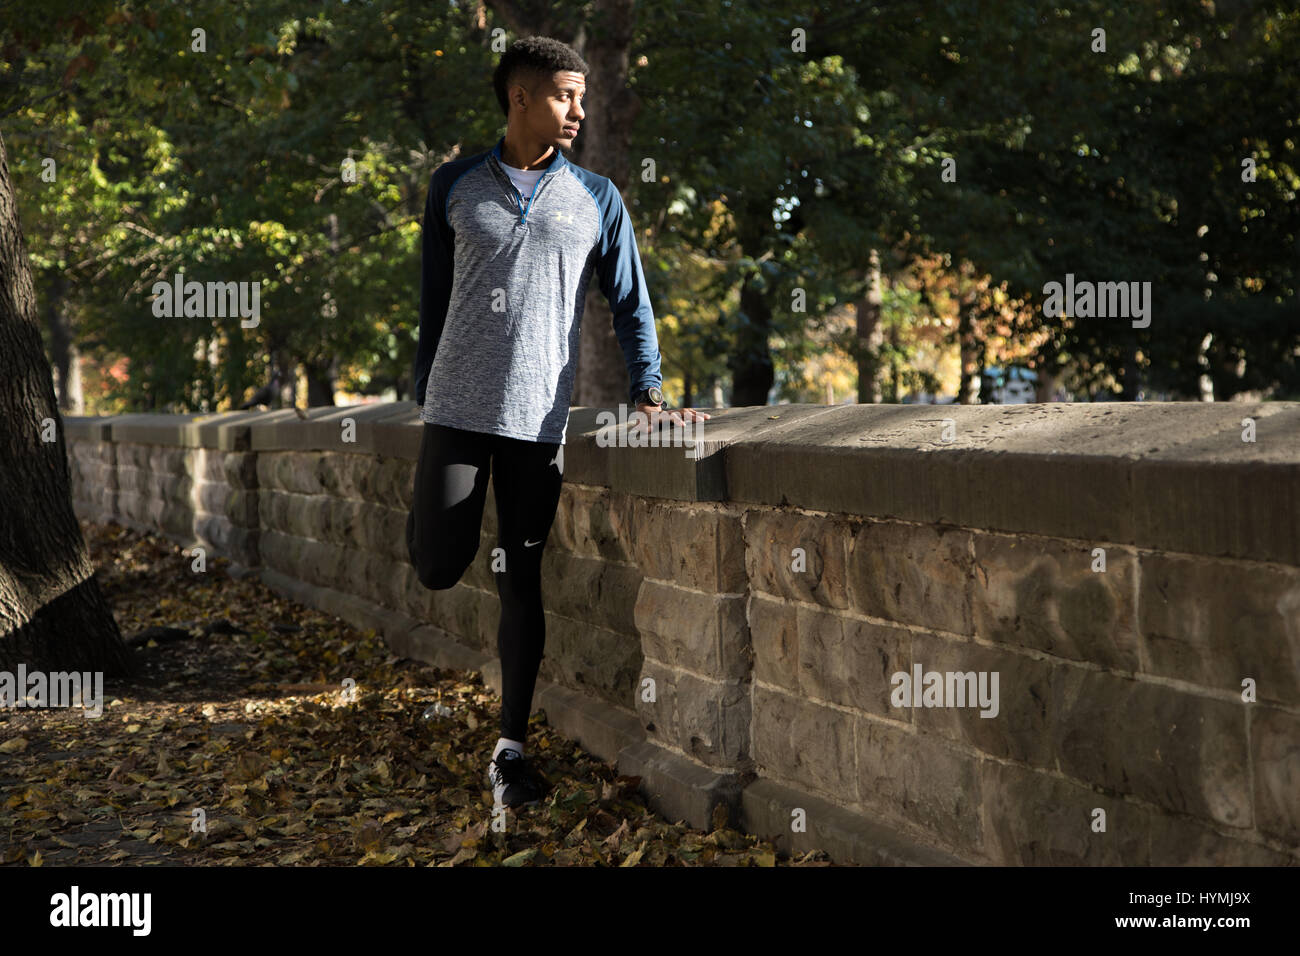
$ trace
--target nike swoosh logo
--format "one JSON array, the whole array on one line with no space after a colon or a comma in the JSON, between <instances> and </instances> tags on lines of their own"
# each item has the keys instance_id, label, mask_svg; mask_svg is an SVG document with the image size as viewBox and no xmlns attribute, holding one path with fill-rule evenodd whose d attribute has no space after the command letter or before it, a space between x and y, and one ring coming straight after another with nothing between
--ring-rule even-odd
<instances>
[{"instance_id":1,"label":"nike swoosh logo","mask_svg":"<svg viewBox=\"0 0 1300 956\"><path fill-rule=\"evenodd\" d=\"M529 547L537 545L541 543L541 541L530 541L525 540L524 545L525 547Z\"/></svg>"}]
</instances>

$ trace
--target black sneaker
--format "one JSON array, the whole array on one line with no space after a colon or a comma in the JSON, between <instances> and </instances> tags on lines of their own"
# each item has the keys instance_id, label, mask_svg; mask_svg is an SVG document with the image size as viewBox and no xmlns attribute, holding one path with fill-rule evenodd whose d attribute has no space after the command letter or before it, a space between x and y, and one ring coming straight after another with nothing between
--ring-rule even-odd
<instances>
[{"instance_id":1,"label":"black sneaker","mask_svg":"<svg viewBox=\"0 0 1300 956\"><path fill-rule=\"evenodd\" d=\"M519 750L505 748L488 764L487 781L493 792L495 804L510 807L530 806L537 805L549 789L549 785Z\"/></svg>"}]
</instances>

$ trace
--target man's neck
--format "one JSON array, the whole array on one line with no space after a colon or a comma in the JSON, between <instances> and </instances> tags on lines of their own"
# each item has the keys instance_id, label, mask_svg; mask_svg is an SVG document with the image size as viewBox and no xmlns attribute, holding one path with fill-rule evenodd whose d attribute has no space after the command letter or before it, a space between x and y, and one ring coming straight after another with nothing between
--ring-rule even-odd
<instances>
[{"instance_id":1,"label":"man's neck","mask_svg":"<svg viewBox=\"0 0 1300 956\"><path fill-rule=\"evenodd\" d=\"M553 159L554 147L546 146L535 141L531 143L521 142L517 139L512 139L508 132L502 147L501 155L502 163L523 170L534 170L548 166Z\"/></svg>"}]
</instances>

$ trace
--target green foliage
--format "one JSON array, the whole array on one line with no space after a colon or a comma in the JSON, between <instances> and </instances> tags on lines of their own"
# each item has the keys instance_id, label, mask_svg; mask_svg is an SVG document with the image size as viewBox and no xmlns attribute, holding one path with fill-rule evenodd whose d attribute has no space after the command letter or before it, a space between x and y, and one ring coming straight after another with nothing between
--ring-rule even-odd
<instances>
[{"instance_id":1,"label":"green foliage","mask_svg":"<svg viewBox=\"0 0 1300 956\"><path fill-rule=\"evenodd\" d=\"M1072 369L1080 388L1101 388L1136 367L1149 386L1190 397L1207 370L1220 398L1242 391L1300 394L1300 202L1300 83L1292 61L1300 42L1300 14L1291 3L1083 2L1068 7L985 0L922 5L862 2L695 4L643 0L632 26L630 84L642 102L632 129L630 201L660 324L665 371L702 387L747 360L762 363L773 349L783 383L827 346L829 316L863 295L869 249L881 250L887 270L887 346L876 358L902 388L925 383L914 363L926 306L902 278L917 257L944 254L1037 303L1048 280L1151 281L1155 298L1150 329L1111 319L1037 319L1012 331L1041 367ZM0 30L0 115L40 298L74 315L80 347L106 367L125 356L130 374L106 384L116 407L225 408L265 381L269 361L340 370L339 387L365 392L408 388L418 301L420 217L430 172L446 158L491 144L501 127L489 80L496 53L470 5L327 1L309 10L285 0L198 0L160 5L118 0L53 0L9 9ZM196 280L261 281L261 324L152 316L150 287L179 270ZM996 315L980 314L974 331L982 343L997 337ZM1094 28L1106 29L1106 52L1092 51ZM46 157L58 163L56 182L41 179ZM194 28L206 30L206 51L192 50ZM653 182L639 181L647 157L656 164ZM356 182L343 181L342 163L356 162ZM581 18L586 7L562 4L565 18ZM1242 180L1244 159L1255 161L1255 181Z\"/></svg>"}]
</instances>

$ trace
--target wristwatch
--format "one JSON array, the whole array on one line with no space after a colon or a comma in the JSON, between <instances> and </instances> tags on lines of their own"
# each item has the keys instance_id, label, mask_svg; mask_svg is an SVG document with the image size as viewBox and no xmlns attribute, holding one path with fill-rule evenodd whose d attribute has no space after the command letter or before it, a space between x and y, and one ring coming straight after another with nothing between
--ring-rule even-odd
<instances>
[{"instance_id":1,"label":"wristwatch","mask_svg":"<svg viewBox=\"0 0 1300 956\"><path fill-rule=\"evenodd\" d=\"M634 403L636 406L645 405L653 405L662 407L664 403L662 392L658 387L653 385L643 390L635 397Z\"/></svg>"}]
</instances>

